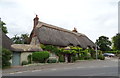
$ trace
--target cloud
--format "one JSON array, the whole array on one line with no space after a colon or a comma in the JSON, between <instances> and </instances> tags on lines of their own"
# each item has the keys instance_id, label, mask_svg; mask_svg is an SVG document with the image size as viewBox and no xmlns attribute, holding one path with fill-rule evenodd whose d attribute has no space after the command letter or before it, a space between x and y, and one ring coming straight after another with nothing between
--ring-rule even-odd
<instances>
[{"instance_id":1,"label":"cloud","mask_svg":"<svg viewBox=\"0 0 120 78\"><path fill-rule=\"evenodd\" d=\"M99 36L104 35L110 37L110 38L116 34L118 29L117 21L118 13L117 5L118 0L1 0L0 5L0 10L2 10L2 13L0 13L0 16L2 19L7 25L6 25L9 31L9 34L7 34L11 37L15 35L15 34L30 33L33 27L33 19L36 13L37 15L38 13L40 20L41 21L46 22L46 23L54 25L67 29L72 30L75 26L79 32L82 33L86 34L91 40L95 42L95 41Z\"/></svg>"}]
</instances>

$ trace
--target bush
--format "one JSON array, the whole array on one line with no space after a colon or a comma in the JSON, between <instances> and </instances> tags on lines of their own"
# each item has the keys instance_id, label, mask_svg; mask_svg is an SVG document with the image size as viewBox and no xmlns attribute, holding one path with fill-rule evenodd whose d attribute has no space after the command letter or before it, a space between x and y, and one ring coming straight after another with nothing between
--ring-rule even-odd
<instances>
[{"instance_id":1,"label":"bush","mask_svg":"<svg viewBox=\"0 0 120 78\"><path fill-rule=\"evenodd\" d=\"M79 60L84 60L84 57L80 57Z\"/></svg>"},{"instance_id":2,"label":"bush","mask_svg":"<svg viewBox=\"0 0 120 78\"><path fill-rule=\"evenodd\" d=\"M90 55L87 53L84 57L85 60L91 59L91 55Z\"/></svg>"},{"instance_id":3,"label":"bush","mask_svg":"<svg viewBox=\"0 0 120 78\"><path fill-rule=\"evenodd\" d=\"M87 60L92 58L89 56L85 56L84 59Z\"/></svg>"},{"instance_id":4,"label":"bush","mask_svg":"<svg viewBox=\"0 0 120 78\"><path fill-rule=\"evenodd\" d=\"M59 58L59 62L65 62L64 56L62 55L60 55Z\"/></svg>"},{"instance_id":5,"label":"bush","mask_svg":"<svg viewBox=\"0 0 120 78\"><path fill-rule=\"evenodd\" d=\"M22 65L27 65L29 63L26 61L22 61Z\"/></svg>"},{"instance_id":6,"label":"bush","mask_svg":"<svg viewBox=\"0 0 120 78\"><path fill-rule=\"evenodd\" d=\"M12 52L10 50L3 48L2 49L2 68L9 67L10 67L11 63L9 62L12 56Z\"/></svg>"},{"instance_id":7,"label":"bush","mask_svg":"<svg viewBox=\"0 0 120 78\"><path fill-rule=\"evenodd\" d=\"M70 56L73 58L71 59L73 63L74 62L77 60L77 57L73 55L74 56Z\"/></svg>"},{"instance_id":8,"label":"bush","mask_svg":"<svg viewBox=\"0 0 120 78\"><path fill-rule=\"evenodd\" d=\"M49 59L48 59L47 63L56 63L57 61L57 59L53 58Z\"/></svg>"},{"instance_id":9,"label":"bush","mask_svg":"<svg viewBox=\"0 0 120 78\"><path fill-rule=\"evenodd\" d=\"M29 64L33 63L32 62L32 55L30 53L27 58Z\"/></svg>"},{"instance_id":10,"label":"bush","mask_svg":"<svg viewBox=\"0 0 120 78\"><path fill-rule=\"evenodd\" d=\"M98 59L103 60L105 60L105 57L102 55L98 55Z\"/></svg>"},{"instance_id":11,"label":"bush","mask_svg":"<svg viewBox=\"0 0 120 78\"><path fill-rule=\"evenodd\" d=\"M49 52L47 51L42 51L40 52L33 52L32 55L32 60L35 62L41 63L45 63L46 61L49 57Z\"/></svg>"}]
</instances>

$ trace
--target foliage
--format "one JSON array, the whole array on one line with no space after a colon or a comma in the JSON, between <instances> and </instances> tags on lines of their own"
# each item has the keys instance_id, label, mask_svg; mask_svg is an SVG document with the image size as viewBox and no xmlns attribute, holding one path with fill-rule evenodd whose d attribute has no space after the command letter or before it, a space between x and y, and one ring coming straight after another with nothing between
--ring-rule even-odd
<instances>
[{"instance_id":1,"label":"foliage","mask_svg":"<svg viewBox=\"0 0 120 78\"><path fill-rule=\"evenodd\" d=\"M117 51L104 51L104 53L111 53L116 54L120 54L120 50L115 50Z\"/></svg>"},{"instance_id":2,"label":"foliage","mask_svg":"<svg viewBox=\"0 0 120 78\"><path fill-rule=\"evenodd\" d=\"M48 59L47 63L56 63L57 61L57 59L53 58L52 59Z\"/></svg>"},{"instance_id":3,"label":"foliage","mask_svg":"<svg viewBox=\"0 0 120 78\"><path fill-rule=\"evenodd\" d=\"M23 43L24 44L28 44L29 34L25 33L27 34L21 34L21 39Z\"/></svg>"},{"instance_id":4,"label":"foliage","mask_svg":"<svg viewBox=\"0 0 120 78\"><path fill-rule=\"evenodd\" d=\"M40 43L40 47L44 50L45 50L45 45L41 44Z\"/></svg>"},{"instance_id":5,"label":"foliage","mask_svg":"<svg viewBox=\"0 0 120 78\"><path fill-rule=\"evenodd\" d=\"M70 49L62 48L57 48L56 46L48 45L44 45L42 44L40 45L43 50L48 50L46 51L54 52L58 57L59 55L59 61L61 62L65 62L65 58L64 55L67 55L69 61L73 62L79 59L83 59L87 60L88 59L95 58L95 51L92 49L87 49L83 50L82 48L78 47L76 47L70 46Z\"/></svg>"},{"instance_id":6,"label":"foliage","mask_svg":"<svg viewBox=\"0 0 120 78\"><path fill-rule=\"evenodd\" d=\"M27 36L30 36L26 33L27 34L21 34L21 36L18 36L16 35L12 38L11 39L14 43L19 44L28 44L29 42L28 41L29 37Z\"/></svg>"},{"instance_id":7,"label":"foliage","mask_svg":"<svg viewBox=\"0 0 120 78\"><path fill-rule=\"evenodd\" d=\"M79 52L75 51L76 50L63 50L63 53L66 54L73 54L73 55Z\"/></svg>"},{"instance_id":8,"label":"foliage","mask_svg":"<svg viewBox=\"0 0 120 78\"><path fill-rule=\"evenodd\" d=\"M74 62L78 59L77 58L74 54L73 56L70 57L72 57L71 61Z\"/></svg>"},{"instance_id":9,"label":"foliage","mask_svg":"<svg viewBox=\"0 0 120 78\"><path fill-rule=\"evenodd\" d=\"M10 50L3 48L2 49L2 68L9 67L11 65L10 62L9 62L12 56L12 52Z\"/></svg>"},{"instance_id":10,"label":"foliage","mask_svg":"<svg viewBox=\"0 0 120 78\"><path fill-rule=\"evenodd\" d=\"M26 61L22 61L22 65L27 65L29 63Z\"/></svg>"},{"instance_id":11,"label":"foliage","mask_svg":"<svg viewBox=\"0 0 120 78\"><path fill-rule=\"evenodd\" d=\"M33 63L32 62L32 55L30 53L27 58L29 64Z\"/></svg>"},{"instance_id":12,"label":"foliage","mask_svg":"<svg viewBox=\"0 0 120 78\"><path fill-rule=\"evenodd\" d=\"M102 55L98 55L98 59L103 60L105 60L105 57Z\"/></svg>"},{"instance_id":13,"label":"foliage","mask_svg":"<svg viewBox=\"0 0 120 78\"><path fill-rule=\"evenodd\" d=\"M113 45L113 49L116 50L120 50L120 33L116 34L112 39Z\"/></svg>"},{"instance_id":14,"label":"foliage","mask_svg":"<svg viewBox=\"0 0 120 78\"><path fill-rule=\"evenodd\" d=\"M0 18L0 27L5 34L9 33L8 32L7 29L7 27L3 25L7 25L2 21L1 20Z\"/></svg>"},{"instance_id":15,"label":"foliage","mask_svg":"<svg viewBox=\"0 0 120 78\"><path fill-rule=\"evenodd\" d=\"M59 58L59 62L65 62L65 57L62 55L60 55Z\"/></svg>"},{"instance_id":16,"label":"foliage","mask_svg":"<svg viewBox=\"0 0 120 78\"><path fill-rule=\"evenodd\" d=\"M96 40L97 47L98 46L99 46L101 51L107 51L111 50L110 47L112 43L110 42L108 37L102 36L100 36L99 39Z\"/></svg>"},{"instance_id":17,"label":"foliage","mask_svg":"<svg viewBox=\"0 0 120 78\"><path fill-rule=\"evenodd\" d=\"M84 50L82 48L78 47L73 47L73 46L69 48L72 50L79 51L77 52Z\"/></svg>"},{"instance_id":18,"label":"foliage","mask_svg":"<svg viewBox=\"0 0 120 78\"><path fill-rule=\"evenodd\" d=\"M49 57L49 52L47 51L43 51L39 52L33 52L32 55L32 60L35 62L45 63L46 61Z\"/></svg>"},{"instance_id":19,"label":"foliage","mask_svg":"<svg viewBox=\"0 0 120 78\"><path fill-rule=\"evenodd\" d=\"M42 44L40 45L43 50L51 51L52 52L56 54L57 55L59 55L60 51L61 50L56 47L57 46L50 45L46 45L46 46Z\"/></svg>"}]
</instances>

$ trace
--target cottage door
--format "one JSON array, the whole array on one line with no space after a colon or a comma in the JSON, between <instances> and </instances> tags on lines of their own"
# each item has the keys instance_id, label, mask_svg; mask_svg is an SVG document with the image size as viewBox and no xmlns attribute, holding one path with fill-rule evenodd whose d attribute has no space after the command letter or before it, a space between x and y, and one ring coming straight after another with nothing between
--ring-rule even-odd
<instances>
[{"instance_id":1,"label":"cottage door","mask_svg":"<svg viewBox=\"0 0 120 78\"><path fill-rule=\"evenodd\" d=\"M12 62L12 66L19 66L20 64L20 52L13 52Z\"/></svg>"}]
</instances>

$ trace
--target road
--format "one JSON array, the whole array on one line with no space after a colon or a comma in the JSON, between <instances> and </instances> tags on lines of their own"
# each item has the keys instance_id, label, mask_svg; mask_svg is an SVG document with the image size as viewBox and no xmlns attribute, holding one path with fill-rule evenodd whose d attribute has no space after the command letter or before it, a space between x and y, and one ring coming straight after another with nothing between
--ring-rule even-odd
<instances>
[{"instance_id":1,"label":"road","mask_svg":"<svg viewBox=\"0 0 120 78\"><path fill-rule=\"evenodd\" d=\"M69 65L65 65L65 66L61 64L61 66L56 66L49 68L34 70L28 71L24 71L13 73L2 74L4 75L2 76L118 76L118 59L114 58L108 58L105 60L97 60L83 61L79 61L75 63L69 63Z\"/></svg>"}]
</instances>

